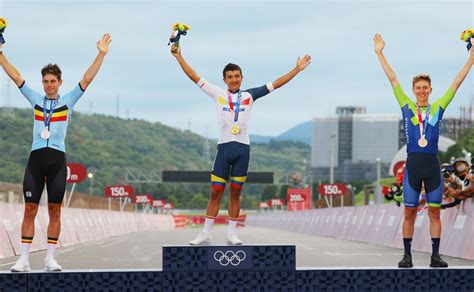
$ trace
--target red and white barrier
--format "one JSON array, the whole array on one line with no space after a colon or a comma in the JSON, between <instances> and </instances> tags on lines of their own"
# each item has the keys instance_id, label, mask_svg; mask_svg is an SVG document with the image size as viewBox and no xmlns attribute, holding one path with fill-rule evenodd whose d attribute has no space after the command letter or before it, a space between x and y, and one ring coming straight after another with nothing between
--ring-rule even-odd
<instances>
[{"instance_id":1,"label":"red and white barrier","mask_svg":"<svg viewBox=\"0 0 474 292\"><path fill-rule=\"evenodd\" d=\"M382 205L335 208L316 209L303 211L283 212L267 212L256 215L248 215L245 225L270 228L317 235L334 237L342 239L352 240L399 248L403 247L402 225L404 208L391 204ZM441 211L442 231L440 253L447 255L474 260L474 203L472 199L467 199L457 208L451 208ZM429 220L428 211L426 210L417 216L415 224L415 232L412 245L412 250L427 252L431 252L431 237L429 231Z\"/></svg>"},{"instance_id":2,"label":"red and white barrier","mask_svg":"<svg viewBox=\"0 0 474 292\"><path fill-rule=\"evenodd\" d=\"M7 217L9 213L8 213L6 205L4 205L0 204L0 258L10 257L15 255L15 252L9 238L9 232L13 230L13 226L11 223L10 219Z\"/></svg>"},{"instance_id":3,"label":"red and white barrier","mask_svg":"<svg viewBox=\"0 0 474 292\"><path fill-rule=\"evenodd\" d=\"M134 213L87 209L63 208L61 217L62 221L61 232L59 240L60 246L66 246L99 240L115 236L127 234L140 231L156 231L171 230L175 228L175 221L171 215L140 214ZM21 251L21 224L23 217L24 209L24 205L14 204L6 204L0 203L0 258L4 258L19 255ZM47 207L40 206L35 221L35 233L33 242L30 251L44 250L47 246L47 228L49 220Z\"/></svg>"}]
</instances>

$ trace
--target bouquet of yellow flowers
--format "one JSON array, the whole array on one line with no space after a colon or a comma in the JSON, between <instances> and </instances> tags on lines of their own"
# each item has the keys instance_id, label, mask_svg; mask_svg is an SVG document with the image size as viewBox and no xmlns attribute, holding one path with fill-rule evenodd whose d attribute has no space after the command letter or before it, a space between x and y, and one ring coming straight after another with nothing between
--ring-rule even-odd
<instances>
[{"instance_id":1,"label":"bouquet of yellow flowers","mask_svg":"<svg viewBox=\"0 0 474 292\"><path fill-rule=\"evenodd\" d=\"M176 23L172 26L173 31L174 30L181 31L185 31L190 30L190 26L185 24L183 24L179 22L178 22Z\"/></svg>"},{"instance_id":2,"label":"bouquet of yellow flowers","mask_svg":"<svg viewBox=\"0 0 474 292\"><path fill-rule=\"evenodd\" d=\"M461 33L460 39L466 42L467 42L467 48L468 52L470 50L472 46L471 41L472 38L474 38L474 29L467 29Z\"/></svg>"},{"instance_id":3,"label":"bouquet of yellow flowers","mask_svg":"<svg viewBox=\"0 0 474 292\"><path fill-rule=\"evenodd\" d=\"M188 30L190 30L190 26L186 24L183 24L179 22L176 22L172 27L173 32L172 33L170 37L168 45L169 45L172 43L176 45L173 49L175 51L177 51L179 47L179 42L180 38L182 35L186 35Z\"/></svg>"},{"instance_id":4,"label":"bouquet of yellow flowers","mask_svg":"<svg viewBox=\"0 0 474 292\"><path fill-rule=\"evenodd\" d=\"M5 38L4 40L3 34L7 25L8 24L6 19L4 18L0 18L0 43L3 44L5 43Z\"/></svg>"}]
</instances>

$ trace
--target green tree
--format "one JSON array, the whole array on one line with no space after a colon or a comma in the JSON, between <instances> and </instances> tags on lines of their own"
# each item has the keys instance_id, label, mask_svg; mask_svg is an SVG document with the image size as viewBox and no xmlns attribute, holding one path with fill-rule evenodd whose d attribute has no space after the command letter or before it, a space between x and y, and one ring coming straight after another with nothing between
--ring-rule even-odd
<instances>
[{"instance_id":1,"label":"green tree","mask_svg":"<svg viewBox=\"0 0 474 292\"><path fill-rule=\"evenodd\" d=\"M450 163L451 157L457 158L460 157L464 156L462 151L463 147L459 144L455 144L451 146L450 146L445 153L442 152L438 153L441 154L439 156L441 163Z\"/></svg>"},{"instance_id":2,"label":"green tree","mask_svg":"<svg viewBox=\"0 0 474 292\"><path fill-rule=\"evenodd\" d=\"M282 185L280 188L278 197L281 199L287 200L286 199L287 195L289 186L287 185Z\"/></svg>"},{"instance_id":3,"label":"green tree","mask_svg":"<svg viewBox=\"0 0 474 292\"><path fill-rule=\"evenodd\" d=\"M188 208L193 209L206 209L208 202L208 200L204 195L199 193L200 194L195 194L191 199L188 204Z\"/></svg>"},{"instance_id":4,"label":"green tree","mask_svg":"<svg viewBox=\"0 0 474 292\"><path fill-rule=\"evenodd\" d=\"M169 195L166 200L168 204L169 203L173 204L176 208L180 208L182 207L175 195Z\"/></svg>"},{"instance_id":5,"label":"green tree","mask_svg":"<svg viewBox=\"0 0 474 292\"><path fill-rule=\"evenodd\" d=\"M273 185L266 185L261 195L261 199L262 201L266 201L270 199L278 197L278 188L277 186L272 184Z\"/></svg>"},{"instance_id":6,"label":"green tree","mask_svg":"<svg viewBox=\"0 0 474 292\"><path fill-rule=\"evenodd\" d=\"M243 195L242 197L241 204L241 208L244 209L256 209L258 206L258 201L256 197L254 197Z\"/></svg>"}]
</instances>

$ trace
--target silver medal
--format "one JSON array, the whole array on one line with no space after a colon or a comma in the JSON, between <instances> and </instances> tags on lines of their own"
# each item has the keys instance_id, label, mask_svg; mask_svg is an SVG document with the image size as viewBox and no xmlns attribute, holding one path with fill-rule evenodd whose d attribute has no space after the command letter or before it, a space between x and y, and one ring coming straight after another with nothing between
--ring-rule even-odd
<instances>
[{"instance_id":1,"label":"silver medal","mask_svg":"<svg viewBox=\"0 0 474 292\"><path fill-rule=\"evenodd\" d=\"M41 132L40 134L41 138L45 140L49 139L50 135L50 133L48 129L46 128L44 128Z\"/></svg>"}]
</instances>

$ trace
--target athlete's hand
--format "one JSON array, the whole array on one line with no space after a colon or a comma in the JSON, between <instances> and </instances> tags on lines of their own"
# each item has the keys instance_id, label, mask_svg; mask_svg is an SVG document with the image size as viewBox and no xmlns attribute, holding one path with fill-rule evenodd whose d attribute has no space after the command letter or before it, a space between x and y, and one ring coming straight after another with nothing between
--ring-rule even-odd
<instances>
[{"instance_id":1,"label":"athlete's hand","mask_svg":"<svg viewBox=\"0 0 474 292\"><path fill-rule=\"evenodd\" d=\"M474 38L470 38L472 39L470 41L472 46L470 50L470 57L471 63L473 63L474 65Z\"/></svg>"},{"instance_id":2,"label":"athlete's hand","mask_svg":"<svg viewBox=\"0 0 474 292\"><path fill-rule=\"evenodd\" d=\"M450 187L445 187L444 194L447 197L453 197L454 191L455 193L454 189L453 189Z\"/></svg>"},{"instance_id":3,"label":"athlete's hand","mask_svg":"<svg viewBox=\"0 0 474 292\"><path fill-rule=\"evenodd\" d=\"M171 50L170 50L172 55L175 57L177 57L181 55L181 47L176 45L177 44L172 44L171 46Z\"/></svg>"},{"instance_id":4,"label":"athlete's hand","mask_svg":"<svg viewBox=\"0 0 474 292\"><path fill-rule=\"evenodd\" d=\"M105 33L101 39L97 41L97 49L98 49L100 53L107 54L108 50L109 50L109 46L111 42L112 41L111 36L109 33Z\"/></svg>"},{"instance_id":5,"label":"athlete's hand","mask_svg":"<svg viewBox=\"0 0 474 292\"><path fill-rule=\"evenodd\" d=\"M376 54L381 53L385 46L385 43L381 35L382 34L376 33L373 39L374 43L374 50Z\"/></svg>"},{"instance_id":6,"label":"athlete's hand","mask_svg":"<svg viewBox=\"0 0 474 292\"><path fill-rule=\"evenodd\" d=\"M296 67L298 71L301 71L305 69L311 62L311 57L310 55L306 55L302 58L298 57L297 60Z\"/></svg>"},{"instance_id":7,"label":"athlete's hand","mask_svg":"<svg viewBox=\"0 0 474 292\"><path fill-rule=\"evenodd\" d=\"M458 198L460 196L461 192L460 190L456 190L450 187L448 187L445 191L445 195L449 197L456 198Z\"/></svg>"}]
</instances>

